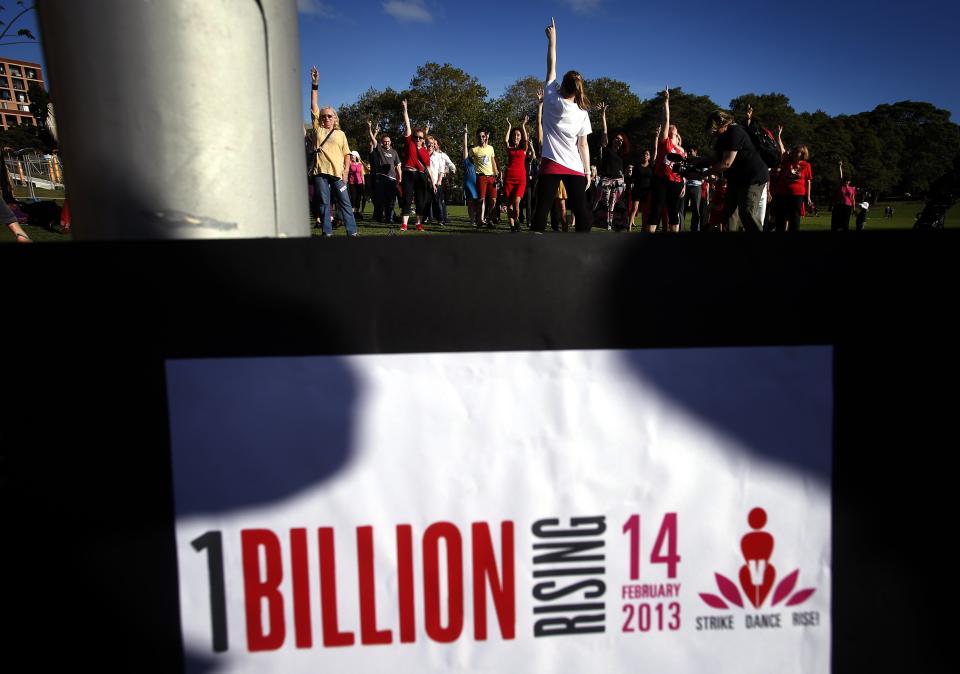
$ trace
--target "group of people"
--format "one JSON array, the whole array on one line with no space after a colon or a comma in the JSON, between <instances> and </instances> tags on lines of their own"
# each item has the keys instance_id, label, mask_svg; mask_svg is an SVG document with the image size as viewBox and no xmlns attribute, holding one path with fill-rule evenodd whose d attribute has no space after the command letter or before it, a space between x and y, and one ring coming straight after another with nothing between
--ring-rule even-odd
<instances>
[{"instance_id":1,"label":"group of people","mask_svg":"<svg viewBox=\"0 0 960 674\"><path fill-rule=\"evenodd\" d=\"M632 153L629 138L622 131L608 136L605 102L598 105L603 125L598 155L592 163L588 138L592 131L589 113L591 107L581 74L571 69L558 81L556 67L557 30L553 19L547 28L547 69L544 88L538 92L537 135L539 158L525 118L514 128L508 119L503 154L507 166L501 171L489 128L476 129L476 143L470 144L467 126L463 138L463 184L470 217L476 228L493 227L505 210L511 231L519 232L524 221L533 233L544 233L551 212L553 229L567 231L567 207L572 213L572 224L576 232L590 232L596 219L608 229L632 230L639 214L643 231L680 231L687 211L691 213L690 230L798 231L803 215L813 209L808 146L801 144L785 149L780 126L775 136L754 122L750 108L743 126L727 110L716 110L708 116L705 126L715 136L714 160L703 159L695 148L684 149L679 127L670 120L670 89L663 90L663 117L651 149ZM367 186L359 153L350 149L332 108L317 106L318 72L311 68L312 133L307 135L308 161L316 217L325 237L332 234L331 207L336 207L350 237L357 234L356 220L368 190L373 196L374 219L391 223L398 196L401 208L400 232L412 226L421 231L429 217L440 226L446 224L445 186L458 169L427 127L412 128L406 99L402 103L405 153L398 151L390 136L368 121L370 167ZM832 229L848 229L853 209L859 205L857 227L862 229L869 203L857 204L855 190L840 163L840 181L832 216Z\"/></svg>"}]
</instances>

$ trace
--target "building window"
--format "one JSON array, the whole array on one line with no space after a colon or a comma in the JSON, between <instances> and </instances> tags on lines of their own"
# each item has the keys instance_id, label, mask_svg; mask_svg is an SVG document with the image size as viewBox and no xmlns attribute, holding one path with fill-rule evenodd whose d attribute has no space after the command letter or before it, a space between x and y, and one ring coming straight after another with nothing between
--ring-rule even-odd
<instances>
[{"instance_id":1,"label":"building window","mask_svg":"<svg viewBox=\"0 0 960 674\"><path fill-rule=\"evenodd\" d=\"M6 67L4 64L0 64L0 75L6 75Z\"/></svg>"},{"instance_id":2,"label":"building window","mask_svg":"<svg viewBox=\"0 0 960 674\"><path fill-rule=\"evenodd\" d=\"M26 89L24 81L21 79L13 78L13 88L17 90L25 91Z\"/></svg>"},{"instance_id":3,"label":"building window","mask_svg":"<svg viewBox=\"0 0 960 674\"><path fill-rule=\"evenodd\" d=\"M19 93L17 95L17 100L20 102L26 102L26 98L25 94Z\"/></svg>"},{"instance_id":4,"label":"building window","mask_svg":"<svg viewBox=\"0 0 960 674\"><path fill-rule=\"evenodd\" d=\"M18 123L17 117L15 115L11 115L7 114L9 115L4 115L4 119L5 123L8 128L17 125Z\"/></svg>"},{"instance_id":5,"label":"building window","mask_svg":"<svg viewBox=\"0 0 960 674\"><path fill-rule=\"evenodd\" d=\"M29 105L25 104L19 104L18 107L19 110L25 112L30 112L30 108Z\"/></svg>"},{"instance_id":6,"label":"building window","mask_svg":"<svg viewBox=\"0 0 960 674\"><path fill-rule=\"evenodd\" d=\"M10 64L9 69L11 74L17 77L22 77L22 72L19 66L11 65Z\"/></svg>"},{"instance_id":7,"label":"building window","mask_svg":"<svg viewBox=\"0 0 960 674\"><path fill-rule=\"evenodd\" d=\"M26 78L31 79L38 79L36 70L32 69L26 69L25 74L26 74Z\"/></svg>"},{"instance_id":8,"label":"building window","mask_svg":"<svg viewBox=\"0 0 960 674\"><path fill-rule=\"evenodd\" d=\"M8 101L12 100L12 96L10 91L5 89L0 89L0 100Z\"/></svg>"}]
</instances>

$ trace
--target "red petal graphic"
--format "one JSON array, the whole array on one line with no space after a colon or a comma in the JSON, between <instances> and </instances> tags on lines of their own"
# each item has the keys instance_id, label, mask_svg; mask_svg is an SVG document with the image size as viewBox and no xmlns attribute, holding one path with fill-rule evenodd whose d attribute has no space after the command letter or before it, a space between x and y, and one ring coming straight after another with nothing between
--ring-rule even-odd
<instances>
[{"instance_id":1,"label":"red petal graphic","mask_svg":"<svg viewBox=\"0 0 960 674\"><path fill-rule=\"evenodd\" d=\"M711 594L705 593L700 593L700 596L706 604L713 608L720 609L727 609L728 607L722 600L721 598Z\"/></svg>"},{"instance_id":2,"label":"red petal graphic","mask_svg":"<svg viewBox=\"0 0 960 674\"><path fill-rule=\"evenodd\" d=\"M776 605L791 593L795 586L798 579L799 570L797 569L782 580L778 585L774 592L772 603L773 607Z\"/></svg>"},{"instance_id":3,"label":"red petal graphic","mask_svg":"<svg viewBox=\"0 0 960 674\"><path fill-rule=\"evenodd\" d=\"M735 584L729 579L718 573L715 574L717 585L723 597L733 604L742 608L743 604L739 591Z\"/></svg>"},{"instance_id":4,"label":"red petal graphic","mask_svg":"<svg viewBox=\"0 0 960 674\"><path fill-rule=\"evenodd\" d=\"M815 588L809 588L797 592L787 601L786 606L792 606L800 604L807 600L815 591Z\"/></svg>"}]
</instances>

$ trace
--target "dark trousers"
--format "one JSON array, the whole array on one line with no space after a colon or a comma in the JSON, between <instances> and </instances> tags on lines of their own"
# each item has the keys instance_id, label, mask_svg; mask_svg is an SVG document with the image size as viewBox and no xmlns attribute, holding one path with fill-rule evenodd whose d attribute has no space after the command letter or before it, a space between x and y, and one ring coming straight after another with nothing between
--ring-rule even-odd
<instances>
[{"instance_id":1,"label":"dark trousers","mask_svg":"<svg viewBox=\"0 0 960 674\"><path fill-rule=\"evenodd\" d=\"M394 209L397 197L396 181L381 175L375 175L374 190L374 200L375 206L374 219L382 222L391 223L395 221L395 214Z\"/></svg>"},{"instance_id":2,"label":"dark trousers","mask_svg":"<svg viewBox=\"0 0 960 674\"><path fill-rule=\"evenodd\" d=\"M834 205L831 217L831 230L849 230L849 225L852 212L852 206L842 204Z\"/></svg>"},{"instance_id":3,"label":"dark trousers","mask_svg":"<svg viewBox=\"0 0 960 674\"><path fill-rule=\"evenodd\" d=\"M651 184L650 221L651 225L659 223L661 211L665 206L668 214L668 221L670 225L680 225L680 193L683 187L683 183L670 181L664 178L654 177Z\"/></svg>"},{"instance_id":4,"label":"dark trousers","mask_svg":"<svg viewBox=\"0 0 960 674\"><path fill-rule=\"evenodd\" d=\"M577 232L589 232L592 227L592 215L588 205L586 193L587 178L582 176L551 174L541 174L538 179L536 194L536 207L531 228L535 231L543 232L546 227L547 217L562 179L567 193L567 204L574 214L576 219L575 228Z\"/></svg>"},{"instance_id":5,"label":"dark trousers","mask_svg":"<svg viewBox=\"0 0 960 674\"><path fill-rule=\"evenodd\" d=\"M789 224L789 231L794 232L799 231L802 207L805 197L801 195L776 195L773 203L775 210L775 230L779 232L788 231L787 226Z\"/></svg>"},{"instance_id":6,"label":"dark trousers","mask_svg":"<svg viewBox=\"0 0 960 674\"><path fill-rule=\"evenodd\" d=\"M704 209L704 205L702 201L702 195L701 186L688 186L686 195L683 201L685 205L689 204L688 208L691 214L690 227L690 231L700 231L703 220ZM681 209L681 224L684 219L682 212L686 209Z\"/></svg>"},{"instance_id":7,"label":"dark trousers","mask_svg":"<svg viewBox=\"0 0 960 674\"><path fill-rule=\"evenodd\" d=\"M433 199L430 210L430 216L434 221L445 224L447 219L447 210L444 191L445 189L441 184L433 194Z\"/></svg>"}]
</instances>

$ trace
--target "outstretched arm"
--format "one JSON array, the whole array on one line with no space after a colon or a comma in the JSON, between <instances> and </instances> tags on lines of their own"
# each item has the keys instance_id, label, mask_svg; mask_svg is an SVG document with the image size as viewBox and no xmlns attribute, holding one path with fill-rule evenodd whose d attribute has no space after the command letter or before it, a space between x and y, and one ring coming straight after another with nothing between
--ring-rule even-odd
<instances>
[{"instance_id":1,"label":"outstretched arm","mask_svg":"<svg viewBox=\"0 0 960 674\"><path fill-rule=\"evenodd\" d=\"M522 138L525 145L529 147L529 136L527 126L529 120L529 116L525 115L523 119L521 128L522 134Z\"/></svg>"},{"instance_id":2,"label":"outstretched arm","mask_svg":"<svg viewBox=\"0 0 960 674\"><path fill-rule=\"evenodd\" d=\"M543 136L542 117L544 93L542 89L537 89L537 95L538 101L537 120L538 140L542 145L543 141Z\"/></svg>"},{"instance_id":3,"label":"outstretched arm","mask_svg":"<svg viewBox=\"0 0 960 674\"><path fill-rule=\"evenodd\" d=\"M316 66L312 66L310 71L311 73L311 111L314 116L319 116L318 95L318 87L319 75Z\"/></svg>"},{"instance_id":4,"label":"outstretched arm","mask_svg":"<svg viewBox=\"0 0 960 674\"><path fill-rule=\"evenodd\" d=\"M468 127L466 124L464 128L463 143L463 156L465 160L469 157L468 140Z\"/></svg>"},{"instance_id":5,"label":"outstretched arm","mask_svg":"<svg viewBox=\"0 0 960 674\"><path fill-rule=\"evenodd\" d=\"M607 103L601 102L598 106L602 114L602 126L601 147L607 147L608 143L608 131L606 115L606 111L608 107Z\"/></svg>"},{"instance_id":6,"label":"outstretched arm","mask_svg":"<svg viewBox=\"0 0 960 674\"><path fill-rule=\"evenodd\" d=\"M778 124L777 131L777 141L780 153L781 158L786 154L786 150L782 140L782 136L783 126Z\"/></svg>"},{"instance_id":7,"label":"outstretched arm","mask_svg":"<svg viewBox=\"0 0 960 674\"><path fill-rule=\"evenodd\" d=\"M655 163L657 158L658 152L659 143L662 126L658 125L658 126L655 132L655 136L653 146L652 156L651 163Z\"/></svg>"},{"instance_id":8,"label":"outstretched arm","mask_svg":"<svg viewBox=\"0 0 960 674\"><path fill-rule=\"evenodd\" d=\"M368 119L367 122L368 129L368 133L370 138L370 150L372 151L376 146L376 138L380 131L379 122L375 130L372 127L372 121Z\"/></svg>"},{"instance_id":9,"label":"outstretched arm","mask_svg":"<svg viewBox=\"0 0 960 674\"><path fill-rule=\"evenodd\" d=\"M669 89L665 88L663 92L664 101L663 108L663 117L664 119L661 133L658 140L664 140L668 138L669 133L670 119L669 96Z\"/></svg>"},{"instance_id":10,"label":"outstretched arm","mask_svg":"<svg viewBox=\"0 0 960 674\"><path fill-rule=\"evenodd\" d=\"M410 121L408 113L408 109L407 100L403 98L402 103L402 107L404 123L404 136L407 137L411 136L412 132Z\"/></svg>"},{"instance_id":11,"label":"outstretched arm","mask_svg":"<svg viewBox=\"0 0 960 674\"><path fill-rule=\"evenodd\" d=\"M842 185L843 179L843 162L841 159L839 162L839 175L841 183Z\"/></svg>"},{"instance_id":12,"label":"outstretched arm","mask_svg":"<svg viewBox=\"0 0 960 674\"><path fill-rule=\"evenodd\" d=\"M505 143L508 147L510 143L510 136L512 128L511 122L510 121L508 117L507 121L507 125L508 124L506 133L505 138Z\"/></svg>"},{"instance_id":13,"label":"outstretched arm","mask_svg":"<svg viewBox=\"0 0 960 674\"><path fill-rule=\"evenodd\" d=\"M554 18L551 16L551 24L546 27L545 31L548 40L547 61L547 73L545 83L548 84L556 79L556 27Z\"/></svg>"}]
</instances>

